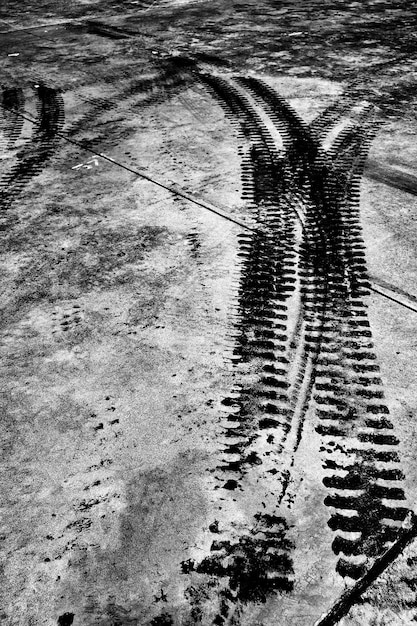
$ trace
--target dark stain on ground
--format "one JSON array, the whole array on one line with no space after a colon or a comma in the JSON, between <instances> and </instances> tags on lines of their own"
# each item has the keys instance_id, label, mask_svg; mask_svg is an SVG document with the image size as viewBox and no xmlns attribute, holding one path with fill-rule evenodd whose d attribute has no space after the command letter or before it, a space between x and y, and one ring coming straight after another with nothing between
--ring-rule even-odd
<instances>
[{"instance_id":1,"label":"dark stain on ground","mask_svg":"<svg viewBox=\"0 0 417 626\"><path fill-rule=\"evenodd\" d=\"M164 245L169 238L168 232L165 228L145 226L134 229L130 228L110 229L104 227L82 233L80 237L74 237L71 246L59 249L55 244L57 233L49 239L44 227L43 243L39 240L39 248L31 262L22 266L15 279L14 307L23 315L28 303L53 302L60 297L59 292L73 293L75 297L84 291L99 290L101 285L121 286L127 283L142 282L144 278L139 265L145 254L158 246ZM20 241L15 240L13 231L4 239L6 249L8 241L12 242L14 250L23 248L36 226L34 222L31 227L21 233ZM4 315L6 322L10 317L11 311L9 307L0 316Z\"/></svg>"},{"instance_id":2,"label":"dark stain on ground","mask_svg":"<svg viewBox=\"0 0 417 626\"><path fill-rule=\"evenodd\" d=\"M67 612L58 617L58 626L72 626L75 615L73 613Z\"/></svg>"},{"instance_id":3,"label":"dark stain on ground","mask_svg":"<svg viewBox=\"0 0 417 626\"><path fill-rule=\"evenodd\" d=\"M166 625L175 623L165 608L161 611L161 602L172 603L173 597L171 588L159 587L161 595L155 600L155 596L143 597L141 589L135 589L135 595L131 595L130 580L154 578L160 576L169 578L169 566L176 561L179 575L181 559L187 558L188 552L187 546L191 548L206 518L206 502L201 492L199 482L194 477L200 475L205 464L200 451L183 452L165 465L133 476L128 484L127 497L128 504L120 519L120 541L118 549L97 550L79 573L85 580L74 592L80 595L86 586L94 590L84 614L80 616L80 623L95 623L105 626L145 624L152 626ZM77 599L78 605L83 600Z\"/></svg>"},{"instance_id":4,"label":"dark stain on ground","mask_svg":"<svg viewBox=\"0 0 417 626\"><path fill-rule=\"evenodd\" d=\"M87 32L89 33L111 38L112 39L125 39L130 37L131 35L129 32L107 24L98 21L88 20L86 24L87 24Z\"/></svg>"},{"instance_id":5,"label":"dark stain on ground","mask_svg":"<svg viewBox=\"0 0 417 626\"><path fill-rule=\"evenodd\" d=\"M369 178L413 195L417 195L417 177L410 173L402 171L389 165L368 160L366 170L366 176Z\"/></svg>"},{"instance_id":6,"label":"dark stain on ground","mask_svg":"<svg viewBox=\"0 0 417 626\"><path fill-rule=\"evenodd\" d=\"M156 617L150 622L150 626L172 626L174 623L173 618L167 613L165 613L161 615Z\"/></svg>"}]
</instances>

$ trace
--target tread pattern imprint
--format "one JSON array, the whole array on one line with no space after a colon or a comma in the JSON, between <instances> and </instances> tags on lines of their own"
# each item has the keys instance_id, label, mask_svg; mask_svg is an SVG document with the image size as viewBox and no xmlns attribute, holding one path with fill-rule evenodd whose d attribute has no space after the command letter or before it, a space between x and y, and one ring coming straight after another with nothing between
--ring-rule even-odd
<instances>
[{"instance_id":1,"label":"tread pattern imprint","mask_svg":"<svg viewBox=\"0 0 417 626\"><path fill-rule=\"evenodd\" d=\"M210 526L209 555L182 564L183 571L193 578L188 592L196 624L209 615L212 624L240 624L243 607L250 602L263 602L271 594L294 589L293 544L289 537L285 499L308 411L314 415L314 427L322 442L318 452L324 473L323 486L337 574L351 581L360 578L378 554L394 540L407 513L397 438L384 395L367 314L366 298L369 290L359 211L359 188L368 150L379 125L374 107L354 93L346 93L308 125L279 94L266 83L253 77L224 77L199 72L198 79L221 106L240 137L243 195L257 232L243 231L239 237L240 279L237 288L232 360L236 383L223 402L220 461L212 471L214 507L217 513Z\"/></svg>"}]
</instances>

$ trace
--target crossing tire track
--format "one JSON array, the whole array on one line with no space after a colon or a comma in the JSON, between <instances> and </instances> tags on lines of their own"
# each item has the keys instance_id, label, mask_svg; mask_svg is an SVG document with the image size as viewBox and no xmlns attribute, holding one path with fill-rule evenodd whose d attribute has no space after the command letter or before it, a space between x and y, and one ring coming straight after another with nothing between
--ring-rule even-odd
<instances>
[{"instance_id":1,"label":"crossing tire track","mask_svg":"<svg viewBox=\"0 0 417 626\"><path fill-rule=\"evenodd\" d=\"M391 524L404 519L408 509L402 506L405 496L398 483L403 477L396 448L398 441L392 433L393 425L387 416L389 412L385 403L364 300L369 288L359 213L360 182L370 144L378 128L375 121L365 121L368 107L360 106L353 119L337 136L330 150L323 152L308 129L272 89L253 78L240 81L266 102L271 119L278 117L277 127L290 126L295 123L299 125L297 140L308 156L297 184L310 194L310 203L306 197L306 247L299 266L305 279L301 284L304 300L306 341L315 352L313 377L315 408L320 420L317 431L326 438L329 457L324 462L328 468L332 468L333 447L337 447L345 459L336 466L340 474L326 477L325 485L334 490L324 503L334 509L329 525L337 534L333 544L334 551L341 555L336 569L343 576L360 577L367 567L368 559L377 555L397 536L397 528ZM333 124L338 121L337 115L346 111L344 104L339 108L334 106L331 116L323 115L320 121ZM317 311L317 295L320 291L324 301ZM325 136L326 125L322 123L320 135ZM302 161L296 167L303 168Z\"/></svg>"},{"instance_id":2,"label":"crossing tire track","mask_svg":"<svg viewBox=\"0 0 417 626\"><path fill-rule=\"evenodd\" d=\"M351 113L357 106L362 96L362 92L359 87L359 81L350 82L348 89L329 106L324 109L308 126L308 131L313 139L323 142L331 129L345 117L349 117Z\"/></svg>"},{"instance_id":3,"label":"crossing tire track","mask_svg":"<svg viewBox=\"0 0 417 626\"><path fill-rule=\"evenodd\" d=\"M325 193L321 174L325 167L326 161L325 154L318 143L312 140L308 127L288 103L266 84L252 77L238 79L240 84L250 92L257 104L265 110L282 137L289 174L287 181L287 191L292 209L298 206L305 220L303 232L304 240L301 244L297 272L300 291L300 300L297 319L287 354L288 361L293 363L290 390L291 403L296 417L297 431L296 439L293 445L294 453L300 442L306 412L310 402L314 378L314 364L320 350L321 330L325 317L329 294L327 288L328 272L326 263L328 243L324 237L320 222L323 210ZM314 340L308 334L306 324L313 314L315 335ZM321 267L317 262L312 268L310 257L314 250L315 257L322 259Z\"/></svg>"},{"instance_id":4,"label":"crossing tire track","mask_svg":"<svg viewBox=\"0 0 417 626\"><path fill-rule=\"evenodd\" d=\"M318 138L329 135L325 124L338 125L339 115L346 116L346 104L324 116L314 135L287 102L265 84L252 77L236 79L236 86L222 78L200 74L199 79L209 88L250 147L246 154L241 145L243 193L256 224L266 227L263 232L240 235L241 278L238 293L238 319L233 360L240 382L223 404L232 409L226 418L224 460L217 469L218 490L226 490L234 497L223 500L245 502L245 487L255 475L265 512L253 514L253 522L222 526L216 519L211 554L194 568L198 572L218 577L218 612L215 623L238 623L242 602L264 598L274 590L292 589L290 546L285 538L286 523L279 508L280 498L290 477L291 464L285 474L281 461L297 448L302 432L303 419L310 403L317 417L316 431L322 436L322 459L326 474L323 482L329 493L324 502L331 510L329 525L336 534L332 546L339 558L336 569L342 577L359 578L370 563L397 535L397 527L407 514L401 482L403 478L397 446L384 398L364 301L369 289L359 215L359 188L369 146L378 128L367 106L360 106L336 135L329 150L324 149ZM274 532L267 535L277 559L268 562L255 536L267 532L266 519L273 520ZM297 286L300 291L296 325L289 342L288 302ZM285 153L279 150L257 107L262 108L281 135ZM297 251L293 207L300 209L303 223L303 240ZM266 443L275 447L268 455L261 432L265 426L268 433ZM298 431L295 442L288 437L296 422ZM275 503L263 495L267 490L275 496ZM269 579L259 575L260 568L269 573ZM248 594L249 583L255 594ZM297 364L291 369L290 359Z\"/></svg>"}]
</instances>

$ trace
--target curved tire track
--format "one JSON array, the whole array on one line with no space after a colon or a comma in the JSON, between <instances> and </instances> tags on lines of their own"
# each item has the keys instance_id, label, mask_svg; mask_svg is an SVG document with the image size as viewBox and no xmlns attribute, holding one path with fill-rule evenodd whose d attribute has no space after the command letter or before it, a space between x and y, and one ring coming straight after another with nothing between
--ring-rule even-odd
<instances>
[{"instance_id":1,"label":"curved tire track","mask_svg":"<svg viewBox=\"0 0 417 626\"><path fill-rule=\"evenodd\" d=\"M212 93L249 147L246 154L241 151L243 193L254 221L267 226L265 233L243 233L238 237L241 276L236 295L238 323L235 331L233 360L238 383L223 403L231 412L226 416L223 434L224 445L220 462L215 471L216 488L220 503L251 500L247 519L236 522L227 518L214 521L211 527L213 538L210 555L191 567L198 573L217 578L217 612L213 619L215 624L238 623L241 604L250 601L264 601L270 592L292 589L291 545L286 536L288 527L284 518L277 514L282 487L287 477L283 475L277 480L280 465L279 458L290 430L291 410L288 395L286 347L287 340L287 301L295 287L295 255L294 250L295 216L284 200L286 174L282 159L266 127L241 91L222 78L200 74L199 79ZM250 486L255 482L257 486L256 496Z\"/></svg>"},{"instance_id":2,"label":"curved tire track","mask_svg":"<svg viewBox=\"0 0 417 626\"><path fill-rule=\"evenodd\" d=\"M62 98L55 89L41 85L36 89L38 98L37 109L38 121L30 142L23 147L17 154L17 161L0 180L0 207L3 214L9 209L31 179L40 173L49 159L54 155L59 139L56 133L62 128L64 121L64 108ZM9 107L5 105L7 110L6 115L10 115L13 121L18 114L22 106L22 98L17 98L18 108L9 106L16 101L10 94L6 97ZM12 137L14 138L19 129L19 124L13 123Z\"/></svg>"},{"instance_id":3,"label":"curved tire track","mask_svg":"<svg viewBox=\"0 0 417 626\"><path fill-rule=\"evenodd\" d=\"M22 131L24 120L21 114L23 113L25 100L22 88L12 87L10 88L4 88L2 95L3 122L2 129L8 141L7 147L9 150L13 148Z\"/></svg>"},{"instance_id":4,"label":"curved tire track","mask_svg":"<svg viewBox=\"0 0 417 626\"><path fill-rule=\"evenodd\" d=\"M226 490L233 496L221 500L245 502L245 487L256 475L260 498L266 512L254 514L252 523L221 525L217 521L211 526L219 538L212 542L211 555L191 568L224 581L218 588L219 608L214 624L239 623L239 604L265 598L274 590L292 589L291 546L285 536L286 523L279 506L287 485L308 406L312 406L318 419L316 430L323 437L322 460L326 473L323 484L330 490L324 504L330 508L329 526L335 533L332 549L339 557L336 570L343 576L359 579L374 558L397 536L396 526L407 514L401 482L403 476L392 426L385 403L363 297L369 293L359 215L359 188L369 146L378 127L367 106L351 105L350 99L324 113L311 131L279 94L255 78L238 78L235 86L225 79L200 74L199 79L207 86L251 147L247 155L241 150L244 194L257 224L267 227L263 233L240 235L241 280L238 290L238 318L233 359L239 383L224 403L233 410L226 418L224 460L216 470L219 490ZM275 550L276 559L266 561L256 535L267 533L267 518L276 525L275 533L269 534L269 549ZM298 317L291 339L287 319L288 303L297 285L299 289ZM261 107L281 135L285 152L280 151L257 109ZM294 223L296 207L302 213L303 239L297 254ZM328 150L321 143L349 110L349 119L336 133ZM292 461L285 472L282 468L290 455ZM288 436L296 425L297 437ZM266 490L273 494L272 499L264 497ZM267 431L266 446L263 431Z\"/></svg>"},{"instance_id":5,"label":"curved tire track","mask_svg":"<svg viewBox=\"0 0 417 626\"><path fill-rule=\"evenodd\" d=\"M317 430L345 459L333 467L333 451L327 447L329 455L324 461L328 468L337 469L340 473L327 476L324 484L333 491L324 502L334 510L328 525L337 533L333 545L334 552L341 555L337 567L339 574L357 579L364 573L369 559L379 554L389 541L394 540L398 532L391 522L405 519L408 510L402 505L405 496L399 484L403 477L396 448L398 440L391 432L393 428L383 394L363 297L368 294L365 257L359 214L359 189L369 147L378 127L374 121L366 121L367 107L359 107L353 120L336 137L330 149L323 153L316 139L276 93L255 78L240 81L266 102L271 118L278 117L277 124L298 125L297 139L308 158L298 163L298 183L304 195L308 189L310 198L306 197L306 246L300 267L304 275L301 285L304 296L304 310L313 309L314 313L305 327L305 341L313 347L317 345L313 371L315 409L320 421ZM337 121L337 112L345 113L344 105L321 119L334 125ZM319 291L326 302L317 310ZM321 137L325 136L326 125L321 125ZM317 290L318 279L322 286Z\"/></svg>"}]
</instances>

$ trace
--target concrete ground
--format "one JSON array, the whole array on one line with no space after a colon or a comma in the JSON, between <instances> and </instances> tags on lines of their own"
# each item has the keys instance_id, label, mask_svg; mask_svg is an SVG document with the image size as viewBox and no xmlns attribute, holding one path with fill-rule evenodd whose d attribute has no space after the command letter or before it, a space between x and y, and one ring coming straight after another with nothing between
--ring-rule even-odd
<instances>
[{"instance_id":1,"label":"concrete ground","mask_svg":"<svg viewBox=\"0 0 417 626\"><path fill-rule=\"evenodd\" d=\"M0 106L1 368L1 548L0 623L9 626L149 626L174 625L311 626L327 614L326 624L390 626L417 622L417 543L409 530L417 496L416 356L417 284L416 8L407 0L242 2L169 0L44 0L37 2L4 0L0 8ZM402 545L359 594L356 587L390 548ZM339 616L331 608L348 589L354 589Z\"/></svg>"}]
</instances>

